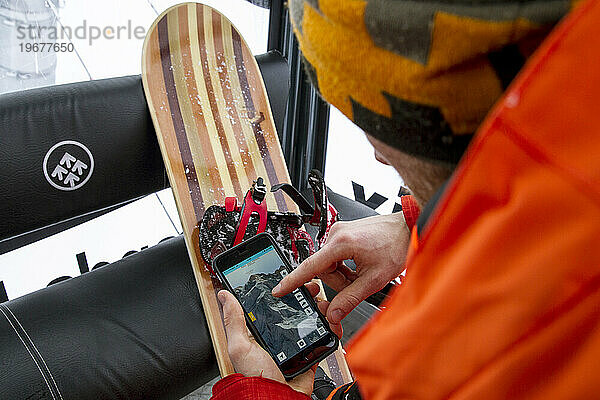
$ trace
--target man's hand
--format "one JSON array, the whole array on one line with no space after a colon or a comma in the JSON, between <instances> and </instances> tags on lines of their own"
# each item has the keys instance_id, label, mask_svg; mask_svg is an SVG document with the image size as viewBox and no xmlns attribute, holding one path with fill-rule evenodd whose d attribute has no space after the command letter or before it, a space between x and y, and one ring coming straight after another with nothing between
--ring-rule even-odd
<instances>
[{"instance_id":1,"label":"man's hand","mask_svg":"<svg viewBox=\"0 0 600 400\"><path fill-rule=\"evenodd\" d=\"M312 390L316 365L311 369L289 381L285 380L284 376L268 353L249 335L242 307L234 295L224 289L218 293L218 298L223 307L224 324L227 336L228 350L230 358L236 371L246 376L260 376L281 382L288 385L293 389L304 393L310 397ZM320 289L316 283L310 283L305 286L313 297L317 295Z\"/></svg>"},{"instance_id":2,"label":"man's hand","mask_svg":"<svg viewBox=\"0 0 600 400\"><path fill-rule=\"evenodd\" d=\"M326 315L331 327L336 333L341 331L340 321L364 299L380 290L403 271L410 238L410 233L401 212L388 215L376 216L349 222L339 222L333 225L326 243L323 248L307 259L281 281L273 290L273 295L279 297L291 292L316 276L339 293L329 302L319 302L319 309ZM342 262L350 258L357 264L357 270L353 271Z\"/></svg>"}]
</instances>

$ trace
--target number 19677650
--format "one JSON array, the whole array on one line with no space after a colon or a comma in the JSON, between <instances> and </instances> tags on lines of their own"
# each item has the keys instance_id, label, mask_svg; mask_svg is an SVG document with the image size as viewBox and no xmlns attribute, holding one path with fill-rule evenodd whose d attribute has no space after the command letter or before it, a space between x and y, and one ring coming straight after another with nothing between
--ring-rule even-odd
<instances>
[{"instance_id":1,"label":"number 19677650","mask_svg":"<svg viewBox=\"0 0 600 400\"><path fill-rule=\"evenodd\" d=\"M63 43L41 42L36 42L34 43L20 43L20 48L21 52L32 52L36 53L40 52L52 52L56 53L61 52L74 52L74 47L73 43Z\"/></svg>"}]
</instances>

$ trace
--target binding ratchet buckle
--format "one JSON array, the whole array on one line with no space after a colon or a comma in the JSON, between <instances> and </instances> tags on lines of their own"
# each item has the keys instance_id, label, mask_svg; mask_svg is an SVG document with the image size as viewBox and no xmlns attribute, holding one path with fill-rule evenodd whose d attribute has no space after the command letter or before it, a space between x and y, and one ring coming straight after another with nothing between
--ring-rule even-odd
<instances>
[{"instance_id":1,"label":"binding ratchet buckle","mask_svg":"<svg viewBox=\"0 0 600 400\"><path fill-rule=\"evenodd\" d=\"M336 210L329 202L327 196L327 191L322 174L315 169L309 172L308 181L313 193L314 201L313 207L296 188L287 183L272 185L270 192L276 192L281 190L291 198L298 206L301 214L286 212L268 211L266 199L267 189L263 179L259 177L245 195L242 205L238 205L237 198L233 197L226 197L224 206L213 205L207 209L199 225L199 243L202 256L211 271L212 260L218 254L259 233L266 232L270 233L284 250L288 250L290 261L293 265L298 264L323 245L331 227L337 220L338 214ZM316 250L311 238L302 227L306 223L319 227Z\"/></svg>"}]
</instances>

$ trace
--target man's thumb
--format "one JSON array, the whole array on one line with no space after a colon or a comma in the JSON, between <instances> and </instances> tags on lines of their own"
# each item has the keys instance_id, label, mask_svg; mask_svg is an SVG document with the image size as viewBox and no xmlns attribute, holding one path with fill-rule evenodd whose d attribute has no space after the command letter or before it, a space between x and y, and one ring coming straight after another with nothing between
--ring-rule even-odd
<instances>
[{"instance_id":1,"label":"man's thumb","mask_svg":"<svg viewBox=\"0 0 600 400\"><path fill-rule=\"evenodd\" d=\"M228 341L237 340L248 340L243 310L237 299L229 292L225 290L221 290L217 296L223 308L223 320L228 339Z\"/></svg>"},{"instance_id":2,"label":"man's thumb","mask_svg":"<svg viewBox=\"0 0 600 400\"><path fill-rule=\"evenodd\" d=\"M361 279L357 279L337 294L331 301L327 311L327 318L330 323L337 324L348 314L371 294L368 286Z\"/></svg>"}]
</instances>

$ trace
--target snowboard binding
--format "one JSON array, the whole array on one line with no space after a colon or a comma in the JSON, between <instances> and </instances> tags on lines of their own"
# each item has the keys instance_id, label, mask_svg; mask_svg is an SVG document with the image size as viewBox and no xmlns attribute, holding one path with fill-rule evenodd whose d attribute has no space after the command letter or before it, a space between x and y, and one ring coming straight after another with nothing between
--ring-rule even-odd
<instances>
[{"instance_id":1,"label":"snowboard binding","mask_svg":"<svg viewBox=\"0 0 600 400\"><path fill-rule=\"evenodd\" d=\"M338 219L338 211L328 202L326 186L322 174L317 170L311 170L308 177L308 182L313 192L315 206L313 207L296 188L286 183L271 186L271 192L282 190L298 205L301 213L281 212L268 211L265 199L267 191L263 179L259 177L245 195L243 203L239 205L236 197L226 197L224 206L214 205L206 210L199 225L199 240L200 252L209 270L213 275L212 262L217 255L251 237L262 232L268 232L280 246L292 265L296 266L320 248L325 242L331 227ZM310 235L302 228L305 223L318 227L317 242L316 248Z\"/></svg>"}]
</instances>

